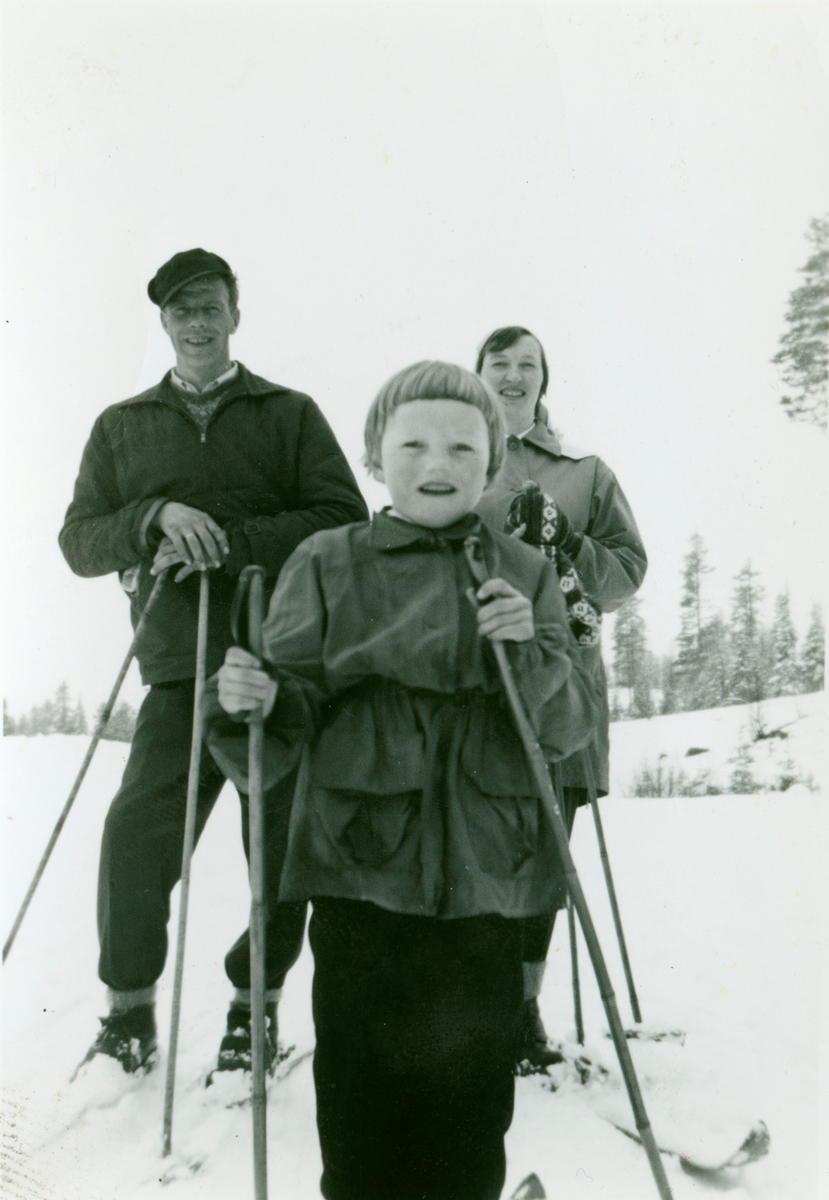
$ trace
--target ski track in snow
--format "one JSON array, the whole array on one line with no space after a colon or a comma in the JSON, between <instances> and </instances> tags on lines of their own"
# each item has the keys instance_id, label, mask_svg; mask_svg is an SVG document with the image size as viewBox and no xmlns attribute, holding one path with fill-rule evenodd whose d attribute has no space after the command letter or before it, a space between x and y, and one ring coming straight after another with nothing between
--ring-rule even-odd
<instances>
[{"instance_id":1,"label":"ski track in snow","mask_svg":"<svg viewBox=\"0 0 829 1200\"><path fill-rule=\"evenodd\" d=\"M683 1149L706 1160L729 1156L759 1117L771 1128L771 1153L730 1180L732 1200L817 1200L829 1195L829 1175L819 1175L820 1122L818 1065L820 968L825 958L827 821L822 795L799 785L786 792L665 799L624 799L636 770L659 759L694 774L702 765L725 780L752 719L748 709L736 707L613 725L613 793L600 805L644 1023L686 1030L686 1044L630 1042L657 1141L684 1138ZM4 970L3 1196L15 1200L227 1200L253 1196L251 1108L229 1108L203 1084L219 1045L229 993L222 957L246 923L249 902L235 793L226 787L194 857L171 1158L160 1156L176 906L174 895L170 961L158 991L161 1061L154 1072L124 1089L118 1070L97 1060L71 1085L68 1079L94 1036L106 1002L96 974L95 890L100 829L129 748L102 742ZM518 1079L504 1198L533 1170L556 1200L646 1200L656 1193L643 1150L607 1123L627 1103L583 942L580 953L587 1056L607 1067L610 1077L583 1085L562 1068L555 1092L539 1077ZM83 756L87 738L4 738L3 899L5 936ZM311 959L307 947L287 983L280 1011L280 1041L295 1044L295 1068L269 1088L269 1196L317 1199L320 1169L312 1080ZM765 702L761 711L767 729L787 725L789 737L756 743L757 776L771 781L790 759L804 776L822 779L823 693ZM623 1022L631 1020L590 814L583 811L575 825L573 851L614 983ZM541 1007L549 1030L574 1040L566 922L556 927ZM711 1197L711 1187L684 1174L675 1158L663 1158L675 1200ZM705 747L708 754L684 758L689 747Z\"/></svg>"}]
</instances>

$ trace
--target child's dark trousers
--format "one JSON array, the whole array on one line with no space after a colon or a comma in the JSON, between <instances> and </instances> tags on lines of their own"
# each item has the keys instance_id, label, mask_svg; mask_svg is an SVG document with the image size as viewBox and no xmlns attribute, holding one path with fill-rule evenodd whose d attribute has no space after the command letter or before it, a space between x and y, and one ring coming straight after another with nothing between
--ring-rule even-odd
<instances>
[{"instance_id":1,"label":"child's dark trousers","mask_svg":"<svg viewBox=\"0 0 829 1200\"><path fill-rule=\"evenodd\" d=\"M315 958L313 1005L316 1034L314 1065L318 1124L323 1164L321 1191L326 1200L498 1200L505 1178L504 1138L513 1114L515 1044L522 1007L521 922L491 915L452 920L394 914L364 901L316 898L308 934Z\"/></svg>"}]
</instances>

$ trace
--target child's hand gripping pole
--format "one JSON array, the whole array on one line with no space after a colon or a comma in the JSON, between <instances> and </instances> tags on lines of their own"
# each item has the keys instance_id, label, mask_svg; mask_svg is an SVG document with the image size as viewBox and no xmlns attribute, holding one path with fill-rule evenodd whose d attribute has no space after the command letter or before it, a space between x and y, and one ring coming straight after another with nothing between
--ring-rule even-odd
<instances>
[{"instance_id":1,"label":"child's hand gripping pole","mask_svg":"<svg viewBox=\"0 0 829 1200\"><path fill-rule=\"evenodd\" d=\"M524 708L504 646L501 642L490 641L527 760L530 766L547 816L551 823L560 860L564 868L568 889L580 921L596 977L640 1137L647 1154L661 1200L670 1200L672 1195L649 1121L625 1036L609 975L570 851L566 828L551 781L547 765ZM470 569L478 587L489 577L479 537L466 538L465 551Z\"/></svg>"}]
</instances>

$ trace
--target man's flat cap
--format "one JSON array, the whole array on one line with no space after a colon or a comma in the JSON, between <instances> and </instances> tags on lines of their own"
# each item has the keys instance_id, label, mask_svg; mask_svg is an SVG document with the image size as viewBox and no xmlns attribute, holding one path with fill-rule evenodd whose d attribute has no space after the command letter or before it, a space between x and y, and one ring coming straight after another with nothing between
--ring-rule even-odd
<instances>
[{"instance_id":1,"label":"man's flat cap","mask_svg":"<svg viewBox=\"0 0 829 1200\"><path fill-rule=\"evenodd\" d=\"M217 255L199 248L176 254L160 268L148 285L148 294L152 302L163 308L178 291L188 284L201 277L209 275L218 275L229 280L233 280L233 273L227 262Z\"/></svg>"}]
</instances>

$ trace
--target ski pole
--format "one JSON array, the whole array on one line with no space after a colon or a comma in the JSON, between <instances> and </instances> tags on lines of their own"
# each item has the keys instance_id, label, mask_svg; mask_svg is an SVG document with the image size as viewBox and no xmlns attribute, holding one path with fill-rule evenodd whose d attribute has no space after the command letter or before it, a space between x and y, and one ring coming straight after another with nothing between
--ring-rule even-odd
<instances>
[{"instance_id":1,"label":"ski pole","mask_svg":"<svg viewBox=\"0 0 829 1200\"><path fill-rule=\"evenodd\" d=\"M207 571L201 571L200 577L193 721L187 792L175 969L165 1094L163 1126L163 1157L171 1153L172 1124L178 1036L179 1030L191 862L194 847L203 731L202 698L205 683L209 597L209 577Z\"/></svg>"},{"instance_id":2,"label":"ski pole","mask_svg":"<svg viewBox=\"0 0 829 1200\"><path fill-rule=\"evenodd\" d=\"M267 1157L265 1047L265 929L266 923L263 792L263 715L261 709L251 713L249 720L249 761L248 766L251 910L250 921L251 1029L254 1184L256 1200L267 1200ZM263 657L262 626L264 611L264 569L259 565L245 567L240 577L239 587L249 583L248 608L248 636L250 651L261 661Z\"/></svg>"},{"instance_id":3,"label":"ski pole","mask_svg":"<svg viewBox=\"0 0 829 1200\"><path fill-rule=\"evenodd\" d=\"M571 968L571 978L573 995L574 1015L577 1042L583 1046L585 1040L581 999L577 936L575 920L575 912L570 894L566 891L565 902L567 913ZM561 764L557 763L552 766L553 789L557 796L564 797L564 790L562 776Z\"/></svg>"},{"instance_id":4,"label":"ski pole","mask_svg":"<svg viewBox=\"0 0 829 1200\"><path fill-rule=\"evenodd\" d=\"M633 1112L637 1130L648 1157L652 1172L661 1200L671 1200L672 1194L650 1124L624 1032L610 978L570 850L566 828L550 778L548 767L527 716L503 644L492 640L491 645L528 763L532 771L546 815L551 823L560 860L564 868L569 892L583 931ZM465 551L473 577L479 585L489 577L480 539L473 536L465 540Z\"/></svg>"},{"instance_id":5,"label":"ski pole","mask_svg":"<svg viewBox=\"0 0 829 1200\"><path fill-rule=\"evenodd\" d=\"M568 892L566 903L568 918L568 926L570 946L572 984L574 1005L574 1017L578 1044L584 1046L585 1040L581 1000L577 940L577 934L574 909L572 900Z\"/></svg>"},{"instance_id":6,"label":"ski pole","mask_svg":"<svg viewBox=\"0 0 829 1200\"><path fill-rule=\"evenodd\" d=\"M157 577L137 624L130 646L107 701L102 710L85 756L65 804L51 835L3 948L2 961L6 960L60 834L84 779L96 749L102 737L112 713L117 697L146 626L148 618L157 601L168 572L164 570Z\"/></svg>"},{"instance_id":7,"label":"ski pole","mask_svg":"<svg viewBox=\"0 0 829 1200\"><path fill-rule=\"evenodd\" d=\"M592 773L588 770L589 792L590 802L597 834L601 860L607 886L608 893L633 1016L635 1023L641 1024L642 1018L628 953L614 884L600 815L595 785L592 778ZM586 753L582 756L586 761Z\"/></svg>"}]
</instances>

